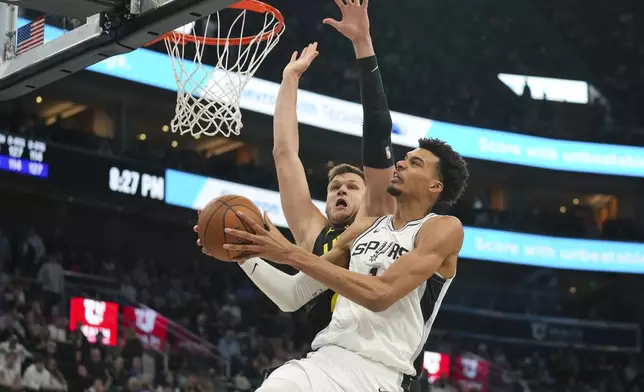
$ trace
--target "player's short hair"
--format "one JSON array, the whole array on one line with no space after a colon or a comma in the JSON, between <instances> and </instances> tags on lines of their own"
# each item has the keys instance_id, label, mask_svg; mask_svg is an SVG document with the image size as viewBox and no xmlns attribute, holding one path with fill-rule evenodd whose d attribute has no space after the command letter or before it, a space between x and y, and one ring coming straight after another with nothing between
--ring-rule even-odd
<instances>
[{"instance_id":1,"label":"player's short hair","mask_svg":"<svg viewBox=\"0 0 644 392\"><path fill-rule=\"evenodd\" d=\"M348 164L340 164L331 168L328 173L328 182L330 183L336 176L350 173L355 174L362 178L364 182L365 178L363 171L356 167Z\"/></svg>"},{"instance_id":2,"label":"player's short hair","mask_svg":"<svg viewBox=\"0 0 644 392\"><path fill-rule=\"evenodd\" d=\"M419 147L429 151L439 158L438 167L439 176L443 184L443 189L440 195L438 202L442 204L453 205L462 195L466 189L469 173L466 162L463 159L460 154L453 150L451 146L443 141L435 138L421 138L419 141Z\"/></svg>"}]
</instances>

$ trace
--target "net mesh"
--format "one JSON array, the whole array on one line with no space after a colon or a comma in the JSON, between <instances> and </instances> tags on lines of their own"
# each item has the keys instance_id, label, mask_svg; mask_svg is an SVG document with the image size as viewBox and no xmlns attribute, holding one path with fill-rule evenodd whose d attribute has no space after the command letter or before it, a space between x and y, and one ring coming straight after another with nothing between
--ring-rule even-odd
<instances>
[{"instance_id":1,"label":"net mesh","mask_svg":"<svg viewBox=\"0 0 644 392\"><path fill-rule=\"evenodd\" d=\"M254 11L239 9L239 15L235 17L227 33L222 34L221 11L207 17L204 23L193 24L174 31L164 39L171 62L178 92L175 116L171 123L171 131L183 134L190 133L194 136L201 135L211 136L220 135L227 137L239 134L243 126L240 105L243 90L266 57L278 42L283 29L276 28L281 21L271 12L263 13L264 21L262 30L253 37L244 39L244 31L247 26L247 16ZM205 39L209 30L215 30L217 37ZM213 65L204 64L204 51ZM211 48L205 52L206 47Z\"/></svg>"}]
</instances>

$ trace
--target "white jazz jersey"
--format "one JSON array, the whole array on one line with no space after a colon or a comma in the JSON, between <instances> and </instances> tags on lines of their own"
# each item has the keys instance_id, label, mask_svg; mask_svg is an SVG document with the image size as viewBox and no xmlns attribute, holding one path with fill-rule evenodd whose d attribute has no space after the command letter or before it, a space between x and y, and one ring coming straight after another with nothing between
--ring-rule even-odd
<instances>
[{"instance_id":1,"label":"white jazz jersey","mask_svg":"<svg viewBox=\"0 0 644 392\"><path fill-rule=\"evenodd\" d=\"M421 353L443 299L453 279L446 279L435 273L432 277L383 312L375 313L339 295L329 326L317 335L311 346L315 350L323 346L332 345L341 347L383 364L401 373L413 376L422 371L422 357ZM394 229L391 215L381 217L367 230L355 239L351 247L350 270L357 273L380 276L404 254L414 249L416 236L424 222L437 215L430 214L421 219L410 222L398 231Z\"/></svg>"}]
</instances>

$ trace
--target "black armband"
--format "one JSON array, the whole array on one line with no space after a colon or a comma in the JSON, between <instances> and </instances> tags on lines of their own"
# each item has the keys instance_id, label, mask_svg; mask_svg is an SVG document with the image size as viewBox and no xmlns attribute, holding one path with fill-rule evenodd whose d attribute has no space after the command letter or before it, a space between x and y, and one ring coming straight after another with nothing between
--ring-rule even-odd
<instances>
[{"instance_id":1,"label":"black armband","mask_svg":"<svg viewBox=\"0 0 644 392\"><path fill-rule=\"evenodd\" d=\"M363 166L380 169L385 169L394 166L391 137L392 127L392 121L382 80L377 61L376 56L373 56L357 60L359 73L361 98L363 109L363 118L362 155Z\"/></svg>"}]
</instances>

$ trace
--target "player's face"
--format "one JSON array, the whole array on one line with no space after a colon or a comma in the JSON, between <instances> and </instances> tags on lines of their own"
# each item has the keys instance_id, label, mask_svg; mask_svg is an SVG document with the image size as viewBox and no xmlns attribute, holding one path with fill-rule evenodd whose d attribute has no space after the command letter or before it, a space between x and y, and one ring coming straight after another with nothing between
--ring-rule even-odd
<instances>
[{"instance_id":1,"label":"player's face","mask_svg":"<svg viewBox=\"0 0 644 392\"><path fill-rule=\"evenodd\" d=\"M363 201L365 190L365 184L362 178L356 174L352 173L346 173L335 176L329 184L328 187L326 205L326 214L331 223L340 225L347 223L355 217Z\"/></svg>"},{"instance_id":2,"label":"player's face","mask_svg":"<svg viewBox=\"0 0 644 392\"><path fill-rule=\"evenodd\" d=\"M440 179L438 168L439 159L429 151L424 149L418 148L408 153L403 160L396 163L396 167L388 188L388 192L394 196L402 196L429 202L432 200L437 200L440 193L442 191L443 185Z\"/></svg>"}]
</instances>

